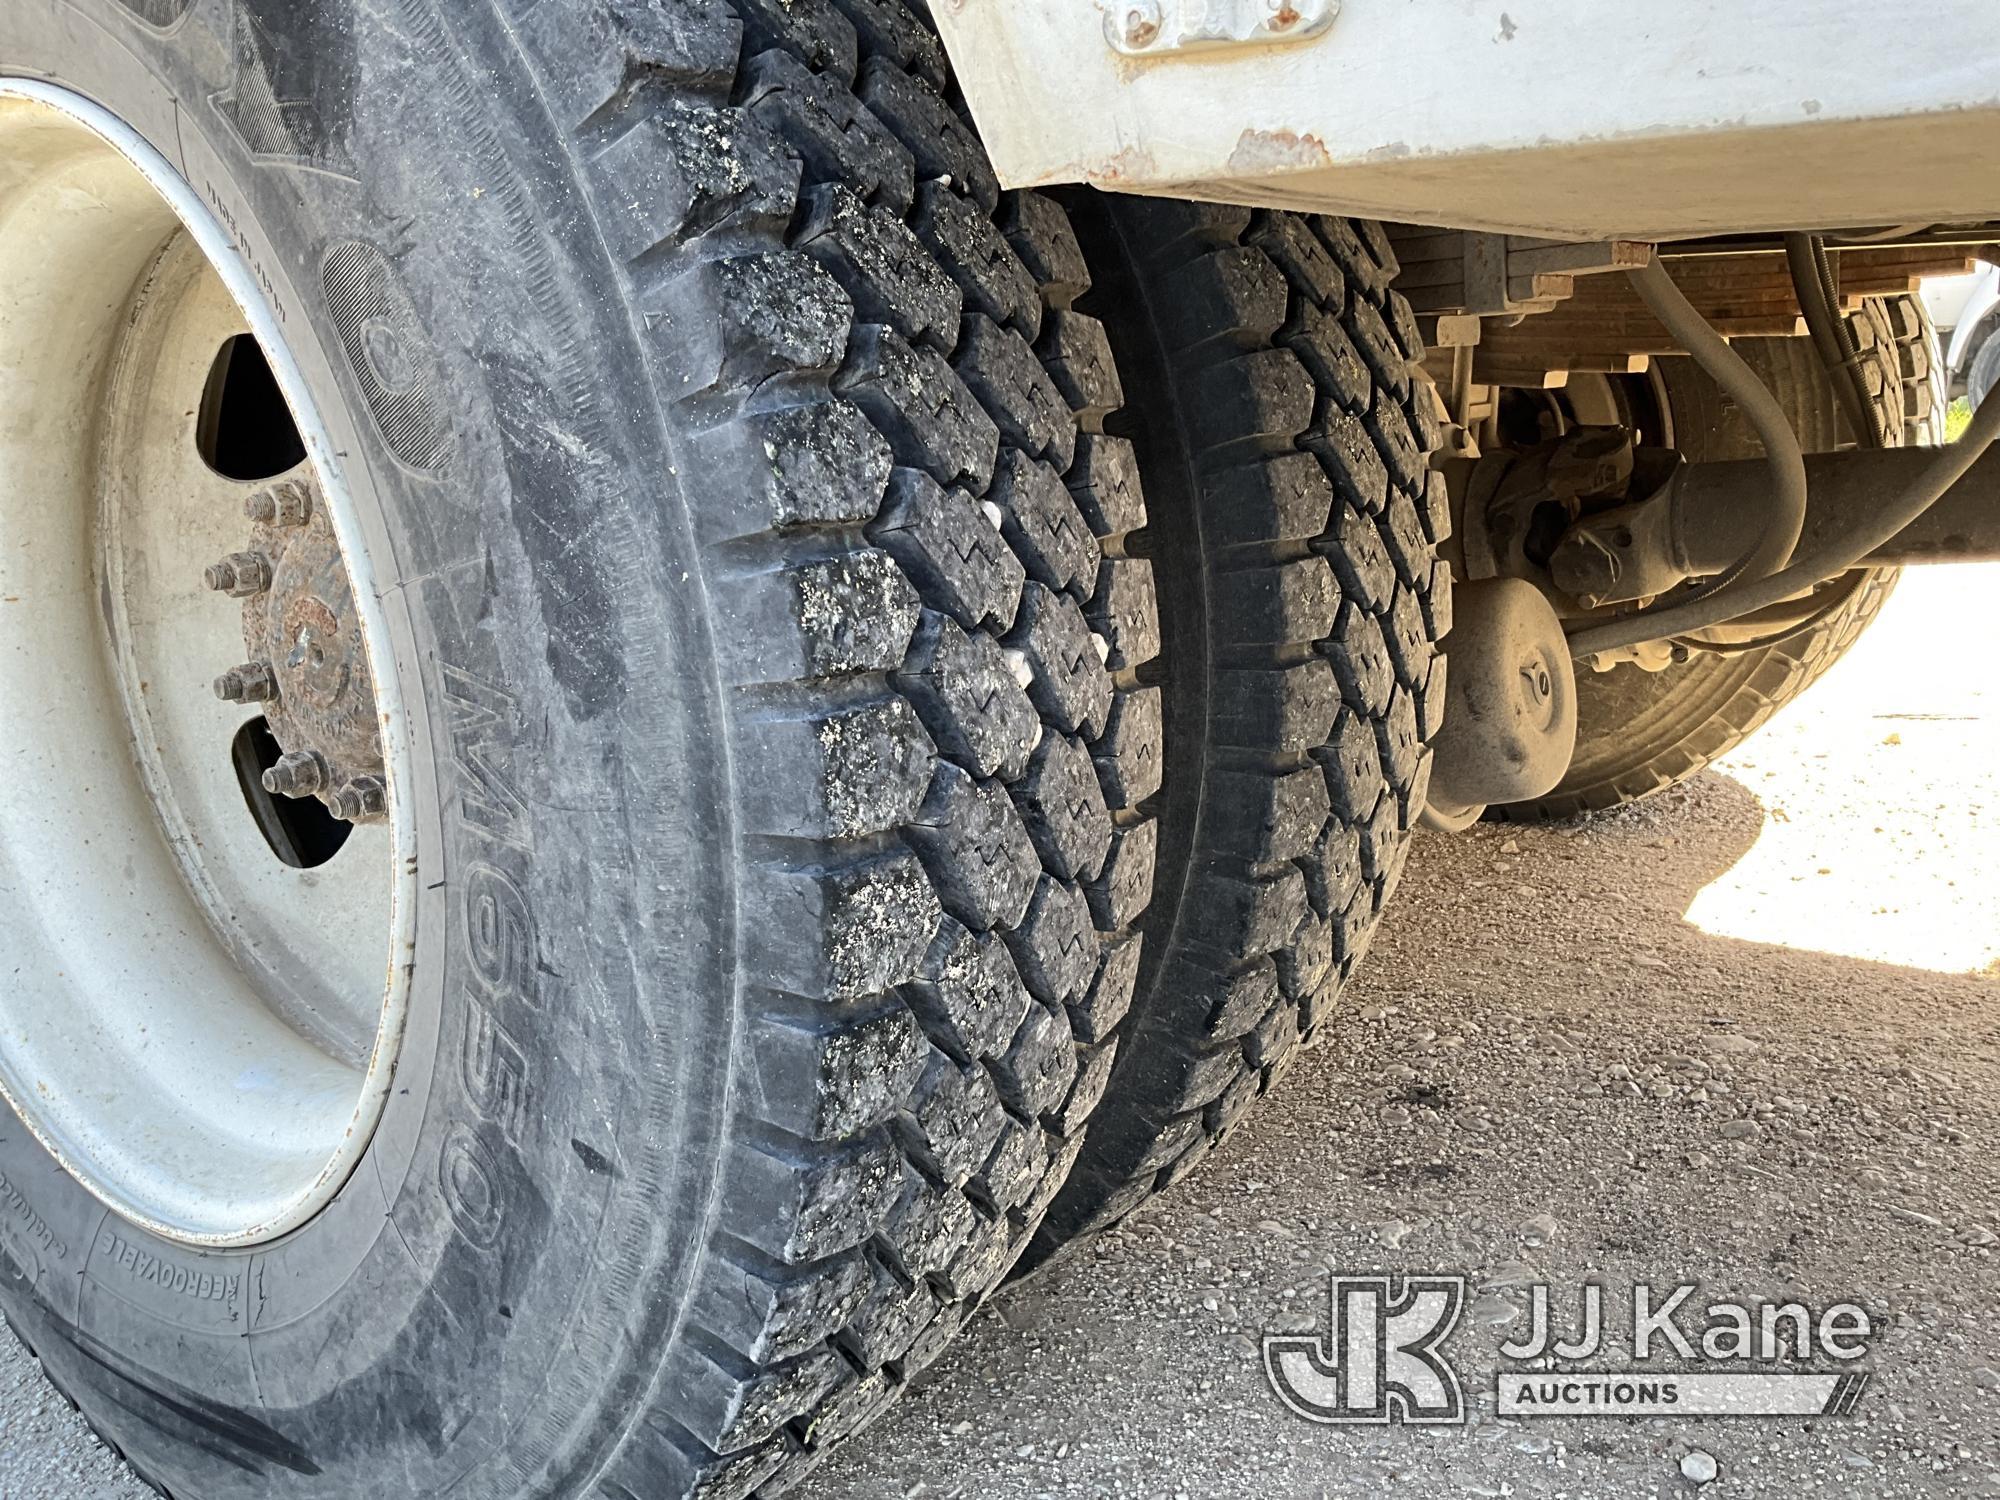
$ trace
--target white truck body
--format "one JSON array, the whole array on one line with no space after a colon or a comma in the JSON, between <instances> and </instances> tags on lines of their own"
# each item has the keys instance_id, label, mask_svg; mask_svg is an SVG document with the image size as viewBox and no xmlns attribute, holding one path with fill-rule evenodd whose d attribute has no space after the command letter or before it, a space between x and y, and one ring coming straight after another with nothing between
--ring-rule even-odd
<instances>
[{"instance_id":1,"label":"white truck body","mask_svg":"<svg viewBox=\"0 0 2000 1500\"><path fill-rule=\"evenodd\" d=\"M2000 10L1993 0L1937 0L1919 15L1868 0L1649 0L933 0L932 9L1002 179L1013 187L1086 182L1122 191L1198 197L1559 239L1667 239L1787 229L1889 226L2000 218Z\"/></svg>"}]
</instances>

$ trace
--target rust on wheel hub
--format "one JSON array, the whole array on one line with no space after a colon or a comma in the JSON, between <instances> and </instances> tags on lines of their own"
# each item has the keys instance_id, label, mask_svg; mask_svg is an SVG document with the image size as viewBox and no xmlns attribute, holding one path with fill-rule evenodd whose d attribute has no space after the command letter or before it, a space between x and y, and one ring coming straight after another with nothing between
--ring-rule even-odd
<instances>
[{"instance_id":1,"label":"rust on wheel hub","mask_svg":"<svg viewBox=\"0 0 2000 1500\"><path fill-rule=\"evenodd\" d=\"M293 476L251 496L245 507L253 528L249 546L207 570L208 588L241 599L246 662L217 679L214 690L225 700L264 703L267 722L284 755L263 780L273 795L317 797L335 816L353 822L381 821L387 813L385 772L374 686L346 567L313 481Z\"/></svg>"}]
</instances>

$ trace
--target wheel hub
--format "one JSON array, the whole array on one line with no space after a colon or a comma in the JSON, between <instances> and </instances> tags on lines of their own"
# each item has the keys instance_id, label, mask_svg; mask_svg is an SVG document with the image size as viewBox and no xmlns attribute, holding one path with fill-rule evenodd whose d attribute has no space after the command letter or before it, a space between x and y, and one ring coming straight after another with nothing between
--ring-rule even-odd
<instances>
[{"instance_id":1,"label":"wheel hub","mask_svg":"<svg viewBox=\"0 0 2000 1500\"><path fill-rule=\"evenodd\" d=\"M207 588L242 600L242 630L248 660L215 680L215 693L225 701L262 704L269 727L285 755L262 778L267 792L293 798L316 797L336 818L355 823L379 822L387 817L385 771L373 678L345 564L314 481L295 475L250 496L244 508L253 528L249 546L206 569Z\"/></svg>"}]
</instances>

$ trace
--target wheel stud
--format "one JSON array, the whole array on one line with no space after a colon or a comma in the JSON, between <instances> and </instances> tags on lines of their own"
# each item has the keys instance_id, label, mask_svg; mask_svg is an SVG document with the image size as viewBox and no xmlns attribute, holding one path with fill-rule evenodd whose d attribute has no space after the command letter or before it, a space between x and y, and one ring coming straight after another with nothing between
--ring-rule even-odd
<instances>
[{"instance_id":1,"label":"wheel stud","mask_svg":"<svg viewBox=\"0 0 2000 1500\"><path fill-rule=\"evenodd\" d=\"M247 517L254 523L282 527L296 527L305 525L312 515L312 493L308 486L297 481L286 481L251 495L245 505Z\"/></svg>"},{"instance_id":2,"label":"wheel stud","mask_svg":"<svg viewBox=\"0 0 2000 1500\"><path fill-rule=\"evenodd\" d=\"M256 662L234 668L215 680L214 689L217 696L225 701L237 703L263 703L275 700L279 694L279 686L276 674L268 663Z\"/></svg>"},{"instance_id":3,"label":"wheel stud","mask_svg":"<svg viewBox=\"0 0 2000 1500\"><path fill-rule=\"evenodd\" d=\"M266 791L276 795L298 798L314 795L325 788L329 779L327 763L317 751L285 753L263 776L262 783Z\"/></svg>"},{"instance_id":4,"label":"wheel stud","mask_svg":"<svg viewBox=\"0 0 2000 1500\"><path fill-rule=\"evenodd\" d=\"M387 815L386 785L379 777L361 776L352 779L335 794L331 809L337 818L358 824L382 821Z\"/></svg>"},{"instance_id":5,"label":"wheel stud","mask_svg":"<svg viewBox=\"0 0 2000 1500\"><path fill-rule=\"evenodd\" d=\"M204 579L207 588L240 599L252 597L268 590L272 581L272 569L268 558L258 553L235 553L206 569Z\"/></svg>"}]
</instances>

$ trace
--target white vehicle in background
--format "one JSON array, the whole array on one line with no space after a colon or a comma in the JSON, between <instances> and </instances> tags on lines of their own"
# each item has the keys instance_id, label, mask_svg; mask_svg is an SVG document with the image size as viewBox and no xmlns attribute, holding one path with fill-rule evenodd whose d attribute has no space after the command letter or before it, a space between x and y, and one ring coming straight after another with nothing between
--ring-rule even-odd
<instances>
[{"instance_id":1,"label":"white vehicle in background","mask_svg":"<svg viewBox=\"0 0 2000 1500\"><path fill-rule=\"evenodd\" d=\"M0 1309L103 1436L178 1500L774 1497L895 1400L1007 1276L1061 1256L1192 1172L1326 1027L1398 884L1414 830L1611 808L1684 781L1807 687L1868 626L1904 566L2000 558L2000 400L1941 453L1949 370L1919 288L1979 270L2000 245L2000 5L1942 0L1922 20L1866 0L408 0L14 0L0 25L0 1096ZM1975 387L2000 363L1990 268L1954 341Z\"/></svg>"},{"instance_id":2,"label":"white vehicle in background","mask_svg":"<svg viewBox=\"0 0 2000 1500\"><path fill-rule=\"evenodd\" d=\"M1976 409L2000 380L2000 262L1991 262L1970 276L1950 278L1926 287L1926 299L1931 308L1933 319L1942 332L1948 333L1947 366L1955 387L1962 386L1971 405Z\"/></svg>"}]
</instances>

